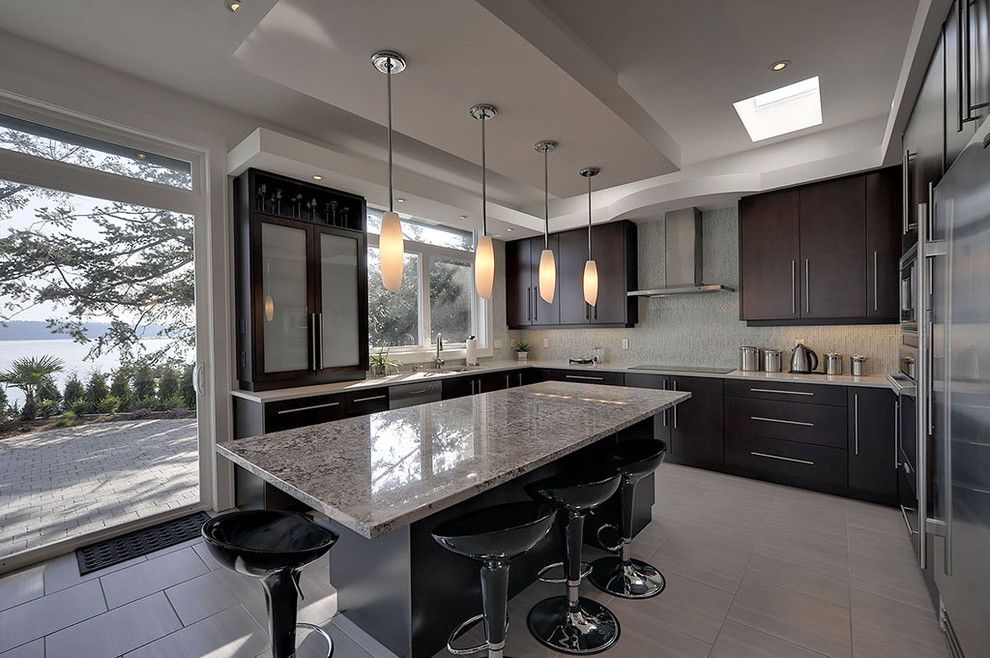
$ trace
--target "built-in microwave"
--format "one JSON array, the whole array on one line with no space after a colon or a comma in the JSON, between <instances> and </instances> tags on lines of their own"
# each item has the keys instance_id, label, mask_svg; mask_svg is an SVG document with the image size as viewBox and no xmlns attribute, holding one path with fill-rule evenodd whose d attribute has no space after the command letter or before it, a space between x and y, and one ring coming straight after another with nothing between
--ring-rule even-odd
<instances>
[{"instance_id":1,"label":"built-in microwave","mask_svg":"<svg viewBox=\"0 0 990 658\"><path fill-rule=\"evenodd\" d=\"M916 286L917 276L917 244L915 244L903 255L900 261L900 325L903 332L917 333L917 290Z\"/></svg>"}]
</instances>

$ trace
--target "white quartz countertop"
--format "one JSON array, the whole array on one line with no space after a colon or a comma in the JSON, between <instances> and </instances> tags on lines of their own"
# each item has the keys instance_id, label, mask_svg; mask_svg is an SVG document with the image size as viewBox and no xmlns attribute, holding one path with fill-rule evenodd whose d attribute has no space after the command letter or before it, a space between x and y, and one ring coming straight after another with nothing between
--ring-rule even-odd
<instances>
[{"instance_id":1,"label":"white quartz countertop","mask_svg":"<svg viewBox=\"0 0 990 658\"><path fill-rule=\"evenodd\" d=\"M220 444L216 452L344 526L368 538L378 537L560 458L688 399L689 393L640 388L564 382L547 382L357 417Z\"/></svg>"},{"instance_id":2,"label":"white quartz countertop","mask_svg":"<svg viewBox=\"0 0 990 658\"><path fill-rule=\"evenodd\" d=\"M602 371L607 372L626 372L749 380L815 384L889 388L889 382L884 375L856 377L845 375L804 374L733 371L724 374L696 372L687 367L664 367L656 370L632 369L633 364L606 364L599 366L579 365L556 361L532 360L525 362L500 360L485 362L461 372L424 370L362 380L255 392L239 390L231 391L234 396L258 402L268 402L378 387L384 387L456 377L475 375L530 367L537 368Z\"/></svg>"}]
</instances>

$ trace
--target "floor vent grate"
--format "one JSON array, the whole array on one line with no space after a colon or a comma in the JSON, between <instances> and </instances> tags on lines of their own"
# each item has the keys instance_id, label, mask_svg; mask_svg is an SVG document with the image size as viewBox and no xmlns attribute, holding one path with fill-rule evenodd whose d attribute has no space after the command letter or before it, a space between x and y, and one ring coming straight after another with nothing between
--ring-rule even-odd
<instances>
[{"instance_id":1,"label":"floor vent grate","mask_svg":"<svg viewBox=\"0 0 990 658\"><path fill-rule=\"evenodd\" d=\"M80 575L85 575L161 549L199 537L202 525L211 518L204 512L199 512L194 514L133 532L111 539L77 549L76 553Z\"/></svg>"}]
</instances>

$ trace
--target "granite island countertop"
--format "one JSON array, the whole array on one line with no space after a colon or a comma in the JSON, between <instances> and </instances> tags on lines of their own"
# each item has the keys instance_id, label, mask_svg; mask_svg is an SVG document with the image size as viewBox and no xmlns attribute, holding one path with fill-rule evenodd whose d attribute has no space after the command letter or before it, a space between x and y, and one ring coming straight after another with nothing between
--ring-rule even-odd
<instances>
[{"instance_id":1,"label":"granite island countertop","mask_svg":"<svg viewBox=\"0 0 990 658\"><path fill-rule=\"evenodd\" d=\"M570 382L546 382L373 414L218 444L217 453L348 528L368 538L378 537L560 458L688 399L690 393Z\"/></svg>"}]
</instances>

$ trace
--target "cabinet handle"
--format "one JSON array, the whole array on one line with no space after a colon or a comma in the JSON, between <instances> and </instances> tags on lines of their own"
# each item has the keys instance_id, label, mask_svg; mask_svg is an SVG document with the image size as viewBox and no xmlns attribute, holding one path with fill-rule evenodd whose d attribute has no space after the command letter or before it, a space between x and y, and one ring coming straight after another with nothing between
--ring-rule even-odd
<instances>
[{"instance_id":1,"label":"cabinet handle","mask_svg":"<svg viewBox=\"0 0 990 658\"><path fill-rule=\"evenodd\" d=\"M661 419L662 423L662 427L666 428L668 425L667 409L665 408L661 413L662 417ZM667 391L667 382L664 378L661 382L661 390Z\"/></svg>"},{"instance_id":2,"label":"cabinet handle","mask_svg":"<svg viewBox=\"0 0 990 658\"><path fill-rule=\"evenodd\" d=\"M539 304L538 297L538 289L535 287L533 287L533 295L532 293L533 301L533 321L538 323L538 308Z\"/></svg>"},{"instance_id":3,"label":"cabinet handle","mask_svg":"<svg viewBox=\"0 0 990 658\"><path fill-rule=\"evenodd\" d=\"M597 310L597 305L596 305L593 307L594 311L594 319L596 319L596 321L598 317Z\"/></svg>"},{"instance_id":4,"label":"cabinet handle","mask_svg":"<svg viewBox=\"0 0 990 658\"><path fill-rule=\"evenodd\" d=\"M814 461L788 457L766 453L751 451L750 455L783 461L784 461L809 465L814 465Z\"/></svg>"},{"instance_id":5,"label":"cabinet handle","mask_svg":"<svg viewBox=\"0 0 990 658\"><path fill-rule=\"evenodd\" d=\"M332 407L339 406L340 402L330 402L321 404L295 408L290 409L280 410L276 413L280 415L300 412Z\"/></svg>"},{"instance_id":6,"label":"cabinet handle","mask_svg":"<svg viewBox=\"0 0 990 658\"><path fill-rule=\"evenodd\" d=\"M510 388L510 376L511 375L507 374L505 376L505 385L507 389Z\"/></svg>"},{"instance_id":7,"label":"cabinet handle","mask_svg":"<svg viewBox=\"0 0 990 658\"><path fill-rule=\"evenodd\" d=\"M310 369L314 371L318 370L317 351L317 340L316 317L316 313L309 314L310 346Z\"/></svg>"},{"instance_id":8,"label":"cabinet handle","mask_svg":"<svg viewBox=\"0 0 990 658\"><path fill-rule=\"evenodd\" d=\"M874 303L874 311L878 311L878 250L873 250L873 281Z\"/></svg>"},{"instance_id":9,"label":"cabinet handle","mask_svg":"<svg viewBox=\"0 0 990 658\"><path fill-rule=\"evenodd\" d=\"M678 406L679 405L675 404L672 409L672 425L673 429L678 429ZM676 379L671 379L671 391L677 391L677 383Z\"/></svg>"},{"instance_id":10,"label":"cabinet handle","mask_svg":"<svg viewBox=\"0 0 990 658\"><path fill-rule=\"evenodd\" d=\"M527 320L530 321L532 320L532 287L527 287Z\"/></svg>"},{"instance_id":11,"label":"cabinet handle","mask_svg":"<svg viewBox=\"0 0 990 658\"><path fill-rule=\"evenodd\" d=\"M780 394L796 395L805 396L814 396L814 392L809 392L795 391L774 389L758 388L750 388L750 392L758 392Z\"/></svg>"},{"instance_id":12,"label":"cabinet handle","mask_svg":"<svg viewBox=\"0 0 990 658\"><path fill-rule=\"evenodd\" d=\"M810 314L810 259L806 258L805 261L805 282L804 280L805 288L805 312Z\"/></svg>"},{"instance_id":13,"label":"cabinet handle","mask_svg":"<svg viewBox=\"0 0 990 658\"><path fill-rule=\"evenodd\" d=\"M791 315L797 315L797 261L792 259L791 262Z\"/></svg>"},{"instance_id":14,"label":"cabinet handle","mask_svg":"<svg viewBox=\"0 0 990 658\"><path fill-rule=\"evenodd\" d=\"M603 381L603 377L590 376L574 375L565 375L565 378L570 379L592 380L595 381Z\"/></svg>"},{"instance_id":15,"label":"cabinet handle","mask_svg":"<svg viewBox=\"0 0 990 658\"><path fill-rule=\"evenodd\" d=\"M899 469L900 464L899 457L899 448L901 440L900 413L900 402L899 399L895 401L895 405L894 428L895 432L894 453L894 463L895 471Z\"/></svg>"},{"instance_id":16,"label":"cabinet handle","mask_svg":"<svg viewBox=\"0 0 990 658\"><path fill-rule=\"evenodd\" d=\"M354 403L358 403L384 399L388 396L384 394L380 395L358 398L353 400Z\"/></svg>"},{"instance_id":17,"label":"cabinet handle","mask_svg":"<svg viewBox=\"0 0 990 658\"><path fill-rule=\"evenodd\" d=\"M857 392L854 396L854 454L859 456L859 395Z\"/></svg>"},{"instance_id":18,"label":"cabinet handle","mask_svg":"<svg viewBox=\"0 0 990 658\"><path fill-rule=\"evenodd\" d=\"M324 328L323 313L321 312L317 314L318 320L317 324L319 333L318 348L318 353L319 357L318 364L320 370L324 369Z\"/></svg>"},{"instance_id":19,"label":"cabinet handle","mask_svg":"<svg viewBox=\"0 0 990 658\"><path fill-rule=\"evenodd\" d=\"M814 423L802 421L797 421L756 416L750 416L751 419L757 421L785 424L810 427L814 427Z\"/></svg>"},{"instance_id":20,"label":"cabinet handle","mask_svg":"<svg viewBox=\"0 0 990 658\"><path fill-rule=\"evenodd\" d=\"M910 163L916 154L905 148L903 152L902 161L902 235L906 235L910 231L913 226L910 222L909 199L910 180L909 169Z\"/></svg>"},{"instance_id":21,"label":"cabinet handle","mask_svg":"<svg viewBox=\"0 0 990 658\"><path fill-rule=\"evenodd\" d=\"M521 372L519 373L518 374L518 386L522 386L523 384L523 379L522 372Z\"/></svg>"},{"instance_id":22,"label":"cabinet handle","mask_svg":"<svg viewBox=\"0 0 990 658\"><path fill-rule=\"evenodd\" d=\"M475 380L473 379L470 380L471 390L471 395L475 395Z\"/></svg>"}]
</instances>

